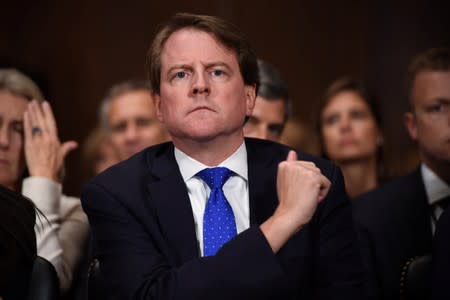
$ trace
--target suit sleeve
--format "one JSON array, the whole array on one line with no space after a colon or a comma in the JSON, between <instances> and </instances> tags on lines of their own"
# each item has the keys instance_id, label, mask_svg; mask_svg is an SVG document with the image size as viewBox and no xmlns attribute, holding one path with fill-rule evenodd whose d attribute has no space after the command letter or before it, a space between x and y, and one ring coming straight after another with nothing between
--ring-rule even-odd
<instances>
[{"instance_id":1,"label":"suit sleeve","mask_svg":"<svg viewBox=\"0 0 450 300\"><path fill-rule=\"evenodd\" d=\"M381 281L377 278L376 257L374 252L376 249L375 244L372 237L371 231L367 227L362 219L363 217L359 215L358 208L354 208L354 218L360 250L363 262L363 266L367 275L367 280L365 288L371 300L376 300L381 299L379 283Z\"/></svg>"},{"instance_id":2,"label":"suit sleeve","mask_svg":"<svg viewBox=\"0 0 450 300\"><path fill-rule=\"evenodd\" d=\"M227 244L213 257L195 258L178 266L170 265L169 259L159 247L161 235L151 234L126 207L108 191L98 184L90 183L85 188L82 195L82 203L91 224L97 255L101 265L101 271L107 278L109 299L182 299L186 300L219 299L279 299L283 281L283 272L267 241L258 227L253 227L243 232Z\"/></svg>"},{"instance_id":3,"label":"suit sleeve","mask_svg":"<svg viewBox=\"0 0 450 300\"><path fill-rule=\"evenodd\" d=\"M317 248L319 255L317 259L316 282L318 286L316 290L318 294L316 298L321 299L366 299L364 290L365 274L363 270L356 234L353 223L351 204L346 194L342 175L339 168L335 167L331 179L332 184L328 196L320 205L317 213L313 221L319 236Z\"/></svg>"},{"instance_id":4,"label":"suit sleeve","mask_svg":"<svg viewBox=\"0 0 450 300\"><path fill-rule=\"evenodd\" d=\"M450 207L447 207L443 214L441 216L436 231L435 238L433 243L432 264L432 276L431 280L432 300L450 299L450 291L448 287L448 279L450 275L450 243L449 239L450 233Z\"/></svg>"}]
</instances>

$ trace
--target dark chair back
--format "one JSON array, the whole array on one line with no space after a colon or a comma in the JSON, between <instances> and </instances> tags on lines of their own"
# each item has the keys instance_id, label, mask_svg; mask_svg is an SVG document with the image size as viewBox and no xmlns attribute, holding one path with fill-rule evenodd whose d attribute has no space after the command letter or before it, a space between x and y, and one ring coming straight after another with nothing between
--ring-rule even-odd
<instances>
[{"instance_id":1,"label":"dark chair back","mask_svg":"<svg viewBox=\"0 0 450 300\"><path fill-rule=\"evenodd\" d=\"M400 291L401 299L406 300L426 300L431 298L431 285L432 263L432 259L431 255L427 255L423 256L418 256L411 259L404 265L400 281Z\"/></svg>"},{"instance_id":2,"label":"dark chair back","mask_svg":"<svg viewBox=\"0 0 450 300\"><path fill-rule=\"evenodd\" d=\"M37 256L34 262L32 272L30 283L28 300L54 300L59 299L60 295L59 280L56 272L52 264L44 258Z\"/></svg>"}]
</instances>

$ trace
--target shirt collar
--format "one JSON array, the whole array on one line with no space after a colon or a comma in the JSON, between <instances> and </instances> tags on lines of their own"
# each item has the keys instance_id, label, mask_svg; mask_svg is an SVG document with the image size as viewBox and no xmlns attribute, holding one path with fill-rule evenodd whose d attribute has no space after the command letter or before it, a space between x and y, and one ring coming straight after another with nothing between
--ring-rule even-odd
<instances>
[{"instance_id":1,"label":"shirt collar","mask_svg":"<svg viewBox=\"0 0 450 300\"><path fill-rule=\"evenodd\" d=\"M450 195L450 186L444 181L440 178L429 168L423 163L421 165L421 172L429 204L432 205L437 201L445 197Z\"/></svg>"},{"instance_id":2,"label":"shirt collar","mask_svg":"<svg viewBox=\"0 0 450 300\"><path fill-rule=\"evenodd\" d=\"M247 153L244 141L237 150L225 160L217 166L224 167L229 169L244 179L248 180ZM182 177L185 182L190 179L194 176L200 171L206 168L210 168L212 166L207 166L191 157L186 154L179 149L175 147L174 152L176 161L179 167Z\"/></svg>"}]
</instances>

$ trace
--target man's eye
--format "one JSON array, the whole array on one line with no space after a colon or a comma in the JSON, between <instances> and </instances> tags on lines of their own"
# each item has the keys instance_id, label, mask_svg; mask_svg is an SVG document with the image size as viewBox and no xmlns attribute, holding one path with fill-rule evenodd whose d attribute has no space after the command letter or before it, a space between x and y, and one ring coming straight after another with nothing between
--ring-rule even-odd
<instances>
[{"instance_id":1,"label":"man's eye","mask_svg":"<svg viewBox=\"0 0 450 300\"><path fill-rule=\"evenodd\" d=\"M225 73L221 70L213 70L212 73L212 75L218 77L223 75Z\"/></svg>"},{"instance_id":2,"label":"man's eye","mask_svg":"<svg viewBox=\"0 0 450 300\"><path fill-rule=\"evenodd\" d=\"M442 108L442 106L439 102L438 104L434 104L430 106L429 106L427 110L430 112L440 112Z\"/></svg>"},{"instance_id":3,"label":"man's eye","mask_svg":"<svg viewBox=\"0 0 450 300\"><path fill-rule=\"evenodd\" d=\"M126 123L120 123L118 124L117 124L113 126L112 127L112 131L117 133L126 131L127 125Z\"/></svg>"},{"instance_id":4,"label":"man's eye","mask_svg":"<svg viewBox=\"0 0 450 300\"><path fill-rule=\"evenodd\" d=\"M180 72L175 73L175 78L181 79L186 77L186 72L182 71L178 71Z\"/></svg>"}]
</instances>

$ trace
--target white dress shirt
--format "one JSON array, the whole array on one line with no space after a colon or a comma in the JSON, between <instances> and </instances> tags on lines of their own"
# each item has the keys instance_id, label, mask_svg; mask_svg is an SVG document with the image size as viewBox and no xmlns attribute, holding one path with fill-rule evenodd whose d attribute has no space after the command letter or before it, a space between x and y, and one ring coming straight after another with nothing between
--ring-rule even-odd
<instances>
[{"instance_id":1,"label":"white dress shirt","mask_svg":"<svg viewBox=\"0 0 450 300\"><path fill-rule=\"evenodd\" d=\"M434 204L439 200L445 197L450 195L450 186L444 181L435 174L432 170L422 163L421 166L421 172L425 188L426 194L428 199L428 203L432 206ZM437 221L444 210L439 206L435 206L433 213ZM432 217L432 231L434 235L434 233L436 224Z\"/></svg>"},{"instance_id":2,"label":"white dress shirt","mask_svg":"<svg viewBox=\"0 0 450 300\"><path fill-rule=\"evenodd\" d=\"M186 184L195 222L196 235L198 240L201 256L203 256L203 216L205 208L210 192L209 186L202 180L194 175L206 168L217 167L226 167L236 174L232 176L224 183L223 191L233 211L235 217L237 234L249 228L249 204L248 181L247 155L245 143L242 143L240 147L230 156L224 161L217 166L208 166L190 157L179 149L175 148L175 158L179 167L182 177Z\"/></svg>"}]
</instances>

